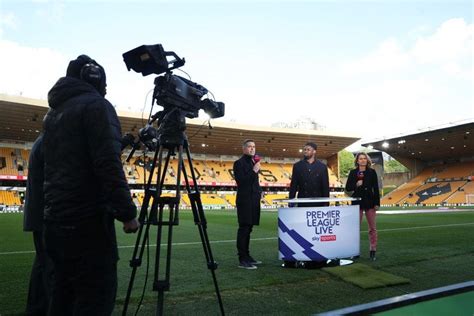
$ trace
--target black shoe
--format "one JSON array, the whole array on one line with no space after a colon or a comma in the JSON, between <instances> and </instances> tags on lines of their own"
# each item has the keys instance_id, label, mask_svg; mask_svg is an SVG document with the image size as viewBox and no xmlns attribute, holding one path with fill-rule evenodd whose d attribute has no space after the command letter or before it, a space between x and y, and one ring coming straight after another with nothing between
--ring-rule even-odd
<instances>
[{"instance_id":1,"label":"black shoe","mask_svg":"<svg viewBox=\"0 0 474 316\"><path fill-rule=\"evenodd\" d=\"M247 261L240 261L239 266L238 264L238 268L244 268L242 269L253 270L258 268L249 262Z\"/></svg>"},{"instance_id":2,"label":"black shoe","mask_svg":"<svg viewBox=\"0 0 474 316\"><path fill-rule=\"evenodd\" d=\"M371 250L369 256L370 256L370 260L372 261L376 261L376 251Z\"/></svg>"},{"instance_id":3,"label":"black shoe","mask_svg":"<svg viewBox=\"0 0 474 316\"><path fill-rule=\"evenodd\" d=\"M262 264L262 261L258 260L255 260L253 257L249 256L248 255L247 260L248 262L253 265L257 265Z\"/></svg>"}]
</instances>

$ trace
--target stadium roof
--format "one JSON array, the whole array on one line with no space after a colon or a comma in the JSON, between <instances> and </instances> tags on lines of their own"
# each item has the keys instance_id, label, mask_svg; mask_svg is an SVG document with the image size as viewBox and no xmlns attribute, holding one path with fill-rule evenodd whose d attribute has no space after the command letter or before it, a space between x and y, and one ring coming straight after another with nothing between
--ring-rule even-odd
<instances>
[{"instance_id":1,"label":"stadium roof","mask_svg":"<svg viewBox=\"0 0 474 316\"><path fill-rule=\"evenodd\" d=\"M210 129L199 120L187 120L187 132L192 153L224 155L241 155L241 144L244 139L250 138L255 140L257 147L257 152L263 156L278 158L294 158L301 157L300 150L306 141L312 141L318 143L318 157L326 159L360 139L358 136L333 133L323 131L264 127L243 125L213 120L211 123L214 128ZM33 142L42 128L42 120L48 109L47 101L16 96L12 96L0 94L0 141L19 142ZM117 111L122 125L123 133L131 132L135 135L144 124L139 113Z\"/></svg>"},{"instance_id":2,"label":"stadium roof","mask_svg":"<svg viewBox=\"0 0 474 316\"><path fill-rule=\"evenodd\" d=\"M460 122L452 123L437 127L429 128L413 134L404 134L394 137L364 143L363 146L371 146L378 150L383 151L396 158L418 159L426 162L435 161L450 161L450 160L473 156L474 150L474 120L471 119Z\"/></svg>"}]
</instances>

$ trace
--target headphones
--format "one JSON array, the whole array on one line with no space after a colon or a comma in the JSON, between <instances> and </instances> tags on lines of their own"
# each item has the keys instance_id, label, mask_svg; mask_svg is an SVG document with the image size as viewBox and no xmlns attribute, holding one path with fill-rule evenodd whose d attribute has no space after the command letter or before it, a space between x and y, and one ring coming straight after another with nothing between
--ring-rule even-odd
<instances>
[{"instance_id":1,"label":"headphones","mask_svg":"<svg viewBox=\"0 0 474 316\"><path fill-rule=\"evenodd\" d=\"M90 84L98 90L100 94L104 96L106 93L105 86L106 86L105 82L106 78L105 77L105 73L102 67L97 64L92 60L91 60L82 66L80 73L80 79Z\"/></svg>"},{"instance_id":2,"label":"headphones","mask_svg":"<svg viewBox=\"0 0 474 316\"><path fill-rule=\"evenodd\" d=\"M80 79L85 81L89 83L95 87L98 88L100 87L103 75L101 70L99 66L91 62L84 64L80 71Z\"/></svg>"}]
</instances>

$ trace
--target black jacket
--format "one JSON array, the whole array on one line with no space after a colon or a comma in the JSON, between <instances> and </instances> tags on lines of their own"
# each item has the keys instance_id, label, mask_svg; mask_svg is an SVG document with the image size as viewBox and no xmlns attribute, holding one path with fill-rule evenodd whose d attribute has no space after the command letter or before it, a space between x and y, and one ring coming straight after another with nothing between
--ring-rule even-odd
<instances>
[{"instance_id":1,"label":"black jacket","mask_svg":"<svg viewBox=\"0 0 474 316\"><path fill-rule=\"evenodd\" d=\"M259 225L260 215L260 203L262 190L259 184L259 179L258 174L253 171L254 164L251 156L243 155L241 158L234 162L233 169L235 178L237 185L237 193L236 202L238 218L239 225Z\"/></svg>"},{"instance_id":2,"label":"black jacket","mask_svg":"<svg viewBox=\"0 0 474 316\"><path fill-rule=\"evenodd\" d=\"M309 170L307 161L304 159L294 164L291 179L289 197L291 199L296 197L296 192L298 198L329 197L329 180L327 166L318 160L316 160L312 163L316 164L312 170L312 171ZM302 203L298 206L319 206L330 205L327 203L319 204L312 204Z\"/></svg>"},{"instance_id":3,"label":"black jacket","mask_svg":"<svg viewBox=\"0 0 474 316\"><path fill-rule=\"evenodd\" d=\"M87 220L99 216L103 216L105 211L113 213L116 219L125 222L136 217L136 207L133 202L121 163L121 127L115 110L111 104L99 94L94 87L83 81L70 77L65 77L59 79L53 88L49 91L48 98L50 108L44 120L44 135L43 139L44 161L44 181L45 219L52 222L75 223Z\"/></svg>"},{"instance_id":4,"label":"black jacket","mask_svg":"<svg viewBox=\"0 0 474 316\"><path fill-rule=\"evenodd\" d=\"M350 171L345 187L346 191L353 192L352 197L357 197L361 198L361 201L356 201L351 204L356 205L360 205L360 209L372 209L375 205L380 206L380 193L379 191L377 174L375 170L371 168L367 168L364 175L363 184L359 187L356 186L358 168Z\"/></svg>"},{"instance_id":5,"label":"black jacket","mask_svg":"<svg viewBox=\"0 0 474 316\"><path fill-rule=\"evenodd\" d=\"M39 232L43 230L44 200L43 192L44 170L44 162L42 146L42 135L40 135L33 144L29 157L27 182L24 212L24 231L34 231Z\"/></svg>"}]
</instances>

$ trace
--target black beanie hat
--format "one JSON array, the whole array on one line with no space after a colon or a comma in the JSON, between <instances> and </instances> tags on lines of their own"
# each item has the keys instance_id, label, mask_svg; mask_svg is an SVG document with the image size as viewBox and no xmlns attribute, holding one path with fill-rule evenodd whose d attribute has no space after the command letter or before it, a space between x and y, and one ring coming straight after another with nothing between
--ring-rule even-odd
<instances>
[{"instance_id":1,"label":"black beanie hat","mask_svg":"<svg viewBox=\"0 0 474 316\"><path fill-rule=\"evenodd\" d=\"M104 68L93 59L86 55L80 55L74 60L70 61L66 72L66 76L75 78L83 80L94 86L103 96L105 95L106 81L106 76ZM93 64L98 66L101 74L100 81L87 80L87 78L81 78L81 72L85 64Z\"/></svg>"}]
</instances>

